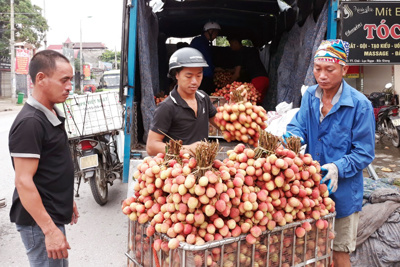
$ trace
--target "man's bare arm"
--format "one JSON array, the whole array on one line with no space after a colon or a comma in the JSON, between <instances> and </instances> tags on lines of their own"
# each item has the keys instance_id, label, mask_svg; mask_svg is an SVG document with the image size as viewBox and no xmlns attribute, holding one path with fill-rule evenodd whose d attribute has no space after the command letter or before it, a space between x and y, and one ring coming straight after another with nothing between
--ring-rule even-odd
<instances>
[{"instance_id":1,"label":"man's bare arm","mask_svg":"<svg viewBox=\"0 0 400 267\"><path fill-rule=\"evenodd\" d=\"M209 119L209 123L211 124L218 129L220 128L218 127L214 120L215 118L215 116L214 116L210 118Z\"/></svg>"},{"instance_id":2,"label":"man's bare arm","mask_svg":"<svg viewBox=\"0 0 400 267\"><path fill-rule=\"evenodd\" d=\"M146 144L146 150L148 154L148 155L153 156L157 155L159 153L165 153L165 144L163 141L163 140L165 136L161 134L155 132L151 130L150 129L148 136Z\"/></svg>"},{"instance_id":3,"label":"man's bare arm","mask_svg":"<svg viewBox=\"0 0 400 267\"><path fill-rule=\"evenodd\" d=\"M163 142L164 136L165 135L159 134L157 133L151 130L150 129L146 145L146 150L148 154L148 155L153 156L157 155L159 153L164 153L165 155L165 143ZM197 144L201 142L198 141L189 145L183 145L181 150L185 153L190 153L193 157Z\"/></svg>"}]
</instances>

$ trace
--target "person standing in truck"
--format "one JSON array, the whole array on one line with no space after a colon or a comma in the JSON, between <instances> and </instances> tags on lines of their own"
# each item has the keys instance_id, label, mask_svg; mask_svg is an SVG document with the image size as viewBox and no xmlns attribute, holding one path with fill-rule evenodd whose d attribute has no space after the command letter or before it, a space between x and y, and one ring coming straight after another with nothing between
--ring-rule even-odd
<instances>
[{"instance_id":1,"label":"person standing in truck","mask_svg":"<svg viewBox=\"0 0 400 267\"><path fill-rule=\"evenodd\" d=\"M169 136L175 140L183 140L183 151L190 153L195 150L198 143L208 138L209 128L209 123L215 125L214 121L214 117L217 111L207 94L199 88L203 78L203 68L209 67L202 54L196 49L190 47L186 47L176 51L170 58L169 65L169 76L176 79L177 84L166 99L158 105L155 111L154 117L151 124L146 145L147 154L153 156L159 153L165 153L165 142Z\"/></svg>"},{"instance_id":2,"label":"person standing in truck","mask_svg":"<svg viewBox=\"0 0 400 267\"><path fill-rule=\"evenodd\" d=\"M348 43L341 40L323 40L314 57L314 75L318 84L309 87L303 96L300 109L287 127L287 132L284 136L296 135L302 138L307 145L306 153L310 153L312 157L320 163L325 174L321 182L328 182L328 188L330 192L330 197L335 201L336 213L335 227L336 235L333 245L333 254L334 266L350 267L350 253L355 250L359 217L359 212L362 208L363 190L363 170L374 160L375 138L375 123L373 109L370 101L361 93L346 83L343 78L349 68L347 64L348 50Z\"/></svg>"},{"instance_id":3,"label":"person standing in truck","mask_svg":"<svg viewBox=\"0 0 400 267\"><path fill-rule=\"evenodd\" d=\"M29 71L34 87L32 94L27 101L13 123L9 135L9 149L15 173L15 186L10 213L10 221L14 222L25 246L27 255L31 266L68 266L68 251L70 247L65 234L65 224L77 222L79 216L76 204L73 199L74 187L74 168L64 124L65 119L62 112L56 108L54 104L64 102L72 89L73 70L69 61L64 55L52 50L44 50L35 54L31 60L29 67Z\"/></svg>"},{"instance_id":4,"label":"person standing in truck","mask_svg":"<svg viewBox=\"0 0 400 267\"><path fill-rule=\"evenodd\" d=\"M228 40L234 57L234 72L232 76L232 82L234 81L251 82L259 93L260 94L260 98L257 104L261 105L266 94L268 89L269 83L269 79L267 73L264 66L261 61L259 53L257 49L253 47L243 47L241 39L237 37L233 36L228 36Z\"/></svg>"},{"instance_id":5,"label":"person standing in truck","mask_svg":"<svg viewBox=\"0 0 400 267\"><path fill-rule=\"evenodd\" d=\"M203 77L202 82L200 86L200 90L202 90L209 95L213 92L215 88L213 80L214 70L212 45L212 41L216 38L221 30L221 28L219 24L215 22L208 22L204 25L202 34L199 36L194 38L191 42L190 46L200 51L203 55L205 59L208 66L204 68L203 73Z\"/></svg>"}]
</instances>

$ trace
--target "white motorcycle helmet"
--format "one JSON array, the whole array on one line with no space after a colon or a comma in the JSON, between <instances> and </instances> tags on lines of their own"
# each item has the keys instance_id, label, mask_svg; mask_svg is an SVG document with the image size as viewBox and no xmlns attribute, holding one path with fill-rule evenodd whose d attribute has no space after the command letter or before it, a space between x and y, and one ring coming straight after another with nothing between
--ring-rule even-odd
<instances>
[{"instance_id":1,"label":"white motorcycle helmet","mask_svg":"<svg viewBox=\"0 0 400 267\"><path fill-rule=\"evenodd\" d=\"M206 31L214 29L217 30L221 30L221 28L219 24L215 22L208 22L204 25L203 30L204 31Z\"/></svg>"}]
</instances>

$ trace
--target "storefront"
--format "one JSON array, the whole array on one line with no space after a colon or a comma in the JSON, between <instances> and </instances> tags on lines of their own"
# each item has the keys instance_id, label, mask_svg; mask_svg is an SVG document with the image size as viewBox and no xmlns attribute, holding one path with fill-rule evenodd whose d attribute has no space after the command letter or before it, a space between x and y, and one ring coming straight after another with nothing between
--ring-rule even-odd
<instances>
[{"instance_id":1,"label":"storefront","mask_svg":"<svg viewBox=\"0 0 400 267\"><path fill-rule=\"evenodd\" d=\"M390 1L371 1L367 2L349 1L342 1L339 9L340 13L340 19L338 35L344 40L348 41L350 45L349 63L352 67L346 81L354 87L366 94L382 91L387 83L392 83L397 94L400 94L400 61L400 24L398 24L400 13L400 7L398 2Z\"/></svg>"}]
</instances>

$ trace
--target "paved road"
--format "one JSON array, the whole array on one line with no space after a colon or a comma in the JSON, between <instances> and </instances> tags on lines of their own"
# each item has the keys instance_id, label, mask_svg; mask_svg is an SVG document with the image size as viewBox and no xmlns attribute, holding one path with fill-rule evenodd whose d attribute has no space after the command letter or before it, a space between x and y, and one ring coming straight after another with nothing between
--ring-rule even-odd
<instances>
[{"instance_id":1,"label":"paved road","mask_svg":"<svg viewBox=\"0 0 400 267\"><path fill-rule=\"evenodd\" d=\"M381 178L397 178L400 182L400 149L393 146L389 140L383 140L376 142L375 149L375 154L376 152L375 158L373 162L373 165L380 179Z\"/></svg>"},{"instance_id":2,"label":"paved road","mask_svg":"<svg viewBox=\"0 0 400 267\"><path fill-rule=\"evenodd\" d=\"M80 197L76 199L80 215L78 224L71 226L67 225L67 238L71 246L70 255L70 266L126 266L126 258L124 254L127 248L127 219L120 210L122 200L126 198L128 185L123 183L118 180L109 189L109 201L105 206L101 207L96 203L92 197L89 184L81 184ZM27 258L25 254L25 250L13 223L9 223L9 211L14 185L14 173L8 151L8 131L19 109L10 111L0 112L0 167L1 172L0 181L0 197L6 197L8 206L0 209L0 265L3 267L28 266Z\"/></svg>"}]
</instances>

